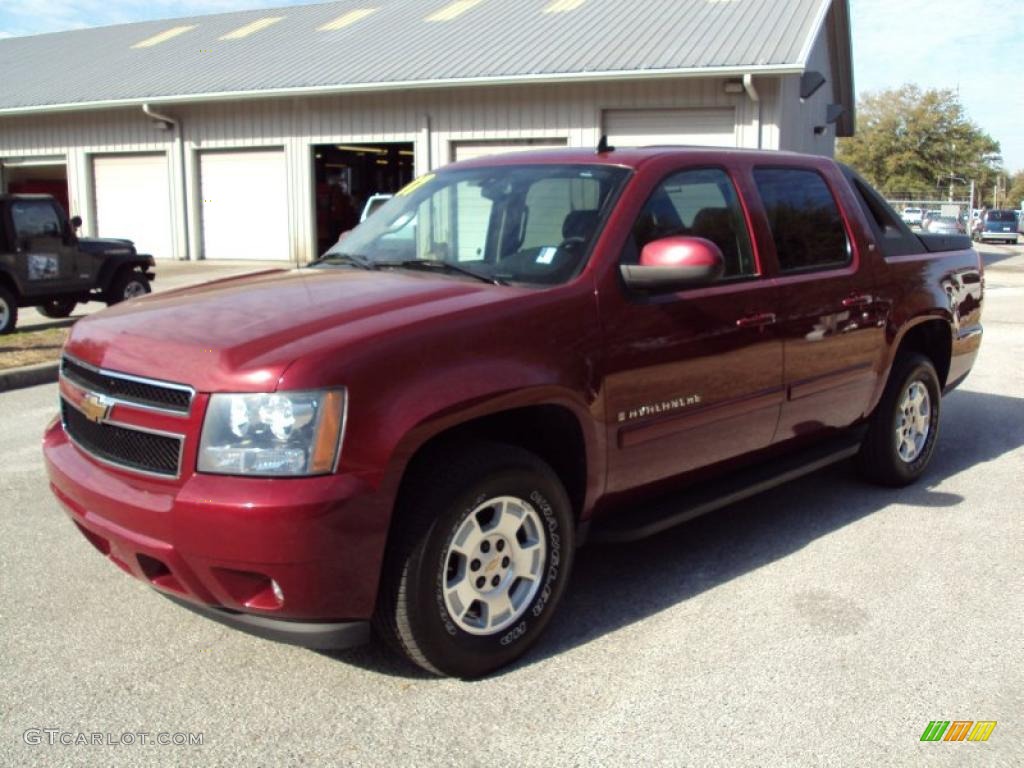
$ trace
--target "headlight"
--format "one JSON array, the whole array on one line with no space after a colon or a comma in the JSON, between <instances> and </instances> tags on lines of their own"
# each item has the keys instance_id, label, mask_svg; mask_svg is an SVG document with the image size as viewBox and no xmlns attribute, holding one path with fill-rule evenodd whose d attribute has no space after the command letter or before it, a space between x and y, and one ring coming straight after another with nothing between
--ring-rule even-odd
<instances>
[{"instance_id":1,"label":"headlight","mask_svg":"<svg viewBox=\"0 0 1024 768\"><path fill-rule=\"evenodd\" d=\"M278 476L304 476L326 474L334 470L343 433L347 392L339 390L261 394L215 394L211 396L205 417L199 451L198 471L212 474Z\"/></svg>"}]
</instances>

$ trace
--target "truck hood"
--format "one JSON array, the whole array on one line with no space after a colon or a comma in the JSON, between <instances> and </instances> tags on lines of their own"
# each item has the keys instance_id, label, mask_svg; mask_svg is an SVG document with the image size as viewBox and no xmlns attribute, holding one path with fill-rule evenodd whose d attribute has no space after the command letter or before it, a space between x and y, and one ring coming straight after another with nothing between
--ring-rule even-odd
<instances>
[{"instance_id":1,"label":"truck hood","mask_svg":"<svg viewBox=\"0 0 1024 768\"><path fill-rule=\"evenodd\" d=\"M125 254L135 254L134 242L126 239L108 238L80 237L78 240L79 247L83 250L96 253Z\"/></svg>"},{"instance_id":2,"label":"truck hood","mask_svg":"<svg viewBox=\"0 0 1024 768\"><path fill-rule=\"evenodd\" d=\"M406 271L355 271L344 268L265 272L152 295L124 303L85 318L74 324L65 351L84 362L113 371L191 385L200 391L273 391L289 364L302 355L341 348L347 343L367 342L382 333L441 314L501 301L525 290Z\"/></svg>"}]
</instances>

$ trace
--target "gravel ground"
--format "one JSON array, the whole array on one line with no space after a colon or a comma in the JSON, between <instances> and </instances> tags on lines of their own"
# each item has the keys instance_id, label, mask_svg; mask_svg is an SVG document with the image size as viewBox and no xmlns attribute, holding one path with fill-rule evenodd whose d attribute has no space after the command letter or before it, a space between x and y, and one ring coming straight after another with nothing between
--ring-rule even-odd
<instances>
[{"instance_id":1,"label":"gravel ground","mask_svg":"<svg viewBox=\"0 0 1024 768\"><path fill-rule=\"evenodd\" d=\"M269 643L232 631L176 607L96 555L46 491L38 435L56 408L53 385L0 394L0 765L245 765L788 766L1023 765L1024 716L1021 481L1024 469L1024 248L990 249L985 342L975 373L944 402L943 428L932 469L922 484L899 492L863 486L845 463L639 544L581 550L566 601L538 647L515 667L477 683L429 678L375 646L332 656ZM31 728L106 734L201 732L202 746L80 745L25 744ZM996 720L999 724L986 744L919 742L929 720Z\"/></svg>"}]
</instances>

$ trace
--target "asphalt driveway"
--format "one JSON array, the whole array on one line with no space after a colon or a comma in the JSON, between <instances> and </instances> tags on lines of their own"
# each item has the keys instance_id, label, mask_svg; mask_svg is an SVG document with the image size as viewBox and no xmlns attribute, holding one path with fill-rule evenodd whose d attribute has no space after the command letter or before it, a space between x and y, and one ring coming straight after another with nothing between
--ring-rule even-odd
<instances>
[{"instance_id":1,"label":"asphalt driveway","mask_svg":"<svg viewBox=\"0 0 1024 768\"><path fill-rule=\"evenodd\" d=\"M99 556L62 513L47 491L39 450L39 433L55 411L55 385L0 394L0 765L20 765L567 765L955 765L1020 766L1024 736L1024 521L1024 248L994 252L989 264L985 343L977 367L964 386L944 401L943 426L933 467L922 485L899 491L863 486L845 463L642 543L581 550L566 601L539 646L518 666L474 683L429 678L375 646L333 656L286 647L240 634L179 609ZM930 720L998 720L987 743L920 743ZM142 744L159 734L201 734L201 746ZM60 744L96 732L103 744Z\"/></svg>"}]
</instances>

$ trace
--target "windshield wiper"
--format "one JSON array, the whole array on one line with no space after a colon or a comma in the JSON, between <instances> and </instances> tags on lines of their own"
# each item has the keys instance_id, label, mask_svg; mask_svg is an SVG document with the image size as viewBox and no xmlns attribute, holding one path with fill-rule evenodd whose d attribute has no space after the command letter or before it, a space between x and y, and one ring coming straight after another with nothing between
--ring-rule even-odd
<instances>
[{"instance_id":1,"label":"windshield wiper","mask_svg":"<svg viewBox=\"0 0 1024 768\"><path fill-rule=\"evenodd\" d=\"M379 266L383 267L426 270L427 271L441 271L460 274L494 285L509 285L506 281L499 277L482 274L452 262L434 259L413 259L404 261L386 262L378 262Z\"/></svg>"},{"instance_id":2,"label":"windshield wiper","mask_svg":"<svg viewBox=\"0 0 1024 768\"><path fill-rule=\"evenodd\" d=\"M322 263L338 263L351 265L368 270L376 270L380 268L377 263L363 256L357 254L343 253L327 253L311 263L310 267Z\"/></svg>"}]
</instances>

